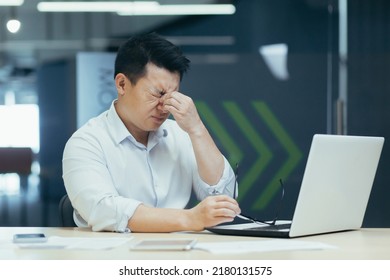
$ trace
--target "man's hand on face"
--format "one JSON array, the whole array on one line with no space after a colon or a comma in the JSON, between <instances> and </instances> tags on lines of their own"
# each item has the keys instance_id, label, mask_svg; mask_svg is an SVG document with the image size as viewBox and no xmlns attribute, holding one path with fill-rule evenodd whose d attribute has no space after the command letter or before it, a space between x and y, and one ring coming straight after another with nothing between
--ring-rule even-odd
<instances>
[{"instance_id":1,"label":"man's hand on face","mask_svg":"<svg viewBox=\"0 0 390 280\"><path fill-rule=\"evenodd\" d=\"M161 98L162 105L162 109L171 113L180 127L189 134L195 134L203 130L204 126L200 118L197 110L193 100L189 97L179 92L175 91L164 94Z\"/></svg>"}]
</instances>

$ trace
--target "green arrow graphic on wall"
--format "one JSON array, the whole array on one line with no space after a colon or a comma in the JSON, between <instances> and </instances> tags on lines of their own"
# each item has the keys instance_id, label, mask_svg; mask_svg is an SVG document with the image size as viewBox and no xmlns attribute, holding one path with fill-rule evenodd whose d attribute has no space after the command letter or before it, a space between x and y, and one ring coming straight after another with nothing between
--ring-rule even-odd
<instances>
[{"instance_id":1,"label":"green arrow graphic on wall","mask_svg":"<svg viewBox=\"0 0 390 280\"><path fill-rule=\"evenodd\" d=\"M206 103L198 101L196 102L196 106L199 112L206 123L208 127L216 136L220 141L223 147L227 152L228 154L226 155L228 160L232 165L236 163L241 161L243 157L243 153L230 135L226 130L223 125L216 116Z\"/></svg>"},{"instance_id":2,"label":"green arrow graphic on wall","mask_svg":"<svg viewBox=\"0 0 390 280\"><path fill-rule=\"evenodd\" d=\"M264 102L258 101L254 101L252 104L259 117L266 125L287 153L289 157L276 172L270 181L265 187L261 194L251 207L254 209L262 209L267 206L269 202L277 192L279 188L279 178L286 179L298 164L301 157L301 153L288 134L272 112ZM224 101L222 105L231 118L249 142L258 157L246 172L241 172L241 177L239 191L239 199L243 200L250 190L255 184L271 161L273 157L272 151L248 118L235 102L229 101ZM217 137L227 154L227 159L233 167L238 162L242 161L244 154L240 148L226 129L224 125L213 112L205 102L197 101L196 105L201 116L212 133Z\"/></svg>"},{"instance_id":3,"label":"green arrow graphic on wall","mask_svg":"<svg viewBox=\"0 0 390 280\"><path fill-rule=\"evenodd\" d=\"M223 104L229 114L235 122L240 129L243 135L245 135L248 140L258 155L257 159L254 163L244 175L240 181L240 187L239 189L240 197L244 197L260 176L270 161L272 157L272 153L265 142L244 114L234 102L224 102Z\"/></svg>"},{"instance_id":4,"label":"green arrow graphic on wall","mask_svg":"<svg viewBox=\"0 0 390 280\"><path fill-rule=\"evenodd\" d=\"M273 197L277 191L279 186L279 179L286 179L291 173L297 165L301 159L302 155L299 149L292 140L288 133L284 129L283 127L272 112L264 102L254 102L253 105L258 113L261 117L268 127L273 133L288 154L288 158L275 174L271 181L267 185L257 201L256 200L252 208L257 209L263 209Z\"/></svg>"}]
</instances>

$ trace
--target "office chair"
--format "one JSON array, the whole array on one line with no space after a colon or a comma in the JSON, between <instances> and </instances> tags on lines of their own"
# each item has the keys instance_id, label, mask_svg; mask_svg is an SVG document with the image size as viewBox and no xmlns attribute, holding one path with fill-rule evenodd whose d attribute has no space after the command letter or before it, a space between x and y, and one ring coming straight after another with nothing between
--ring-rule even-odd
<instances>
[{"instance_id":1,"label":"office chair","mask_svg":"<svg viewBox=\"0 0 390 280\"><path fill-rule=\"evenodd\" d=\"M70 200L67 194L65 194L61 199L59 203L60 222L62 227L75 227L77 226L74 221L73 218L73 212L74 210Z\"/></svg>"}]
</instances>

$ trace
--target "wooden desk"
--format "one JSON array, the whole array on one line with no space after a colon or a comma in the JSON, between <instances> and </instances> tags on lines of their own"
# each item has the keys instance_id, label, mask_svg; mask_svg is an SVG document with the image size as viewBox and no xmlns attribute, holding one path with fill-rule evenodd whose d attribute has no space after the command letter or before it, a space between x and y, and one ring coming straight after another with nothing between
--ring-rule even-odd
<instances>
[{"instance_id":1,"label":"wooden desk","mask_svg":"<svg viewBox=\"0 0 390 280\"><path fill-rule=\"evenodd\" d=\"M366 229L298 238L292 240L314 241L336 246L337 249L263 252L243 254L212 254L206 251L196 250L181 252L139 252L128 250L131 244L142 239L163 238L195 238L200 242L218 242L252 240L270 240L263 238L226 236L213 234L206 231L199 233L142 234L136 233L125 234L105 232L92 232L86 229L74 228L50 228L28 227L2 227L0 231L0 259L7 260L23 259L28 260L32 259L45 260L51 259L58 260L125 260L129 259L138 260L173 260L177 259L184 260L234 259L295 260L390 260L390 229ZM125 238L134 237L124 246L104 251L68 250L47 249L49 250L23 249L15 247L10 241L14 233L32 233L35 232L42 232L49 236L76 237L116 237Z\"/></svg>"}]
</instances>

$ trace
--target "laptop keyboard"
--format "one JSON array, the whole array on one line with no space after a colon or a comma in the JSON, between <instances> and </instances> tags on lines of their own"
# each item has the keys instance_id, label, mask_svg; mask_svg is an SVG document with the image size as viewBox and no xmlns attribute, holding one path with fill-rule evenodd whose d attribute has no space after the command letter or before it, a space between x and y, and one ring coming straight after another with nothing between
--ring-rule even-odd
<instances>
[{"instance_id":1,"label":"laptop keyboard","mask_svg":"<svg viewBox=\"0 0 390 280\"><path fill-rule=\"evenodd\" d=\"M256 227L248 228L248 230L255 230L270 231L274 231L288 229L292 226L291 225L290 223L286 224L270 225Z\"/></svg>"}]
</instances>

